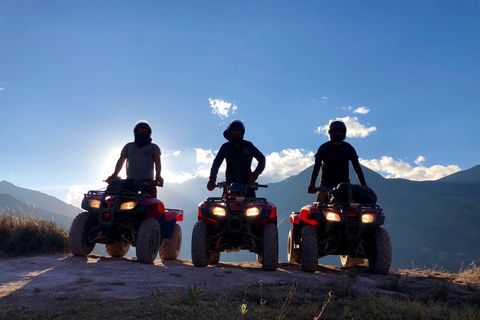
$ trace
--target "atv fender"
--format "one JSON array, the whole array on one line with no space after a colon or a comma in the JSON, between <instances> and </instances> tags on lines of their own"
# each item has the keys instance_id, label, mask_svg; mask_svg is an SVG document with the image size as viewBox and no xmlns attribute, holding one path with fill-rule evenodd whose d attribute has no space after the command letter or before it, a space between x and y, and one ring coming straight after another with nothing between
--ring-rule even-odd
<instances>
[{"instance_id":1,"label":"atv fender","mask_svg":"<svg viewBox=\"0 0 480 320\"><path fill-rule=\"evenodd\" d=\"M151 205L147 208L146 217L146 219L152 218L156 220L160 220L160 219L164 218L165 214L165 208L162 202L158 202Z\"/></svg>"},{"instance_id":2,"label":"atv fender","mask_svg":"<svg viewBox=\"0 0 480 320\"><path fill-rule=\"evenodd\" d=\"M165 220L168 221L173 220L179 222L179 221L183 221L183 210L173 209L165 209Z\"/></svg>"},{"instance_id":3,"label":"atv fender","mask_svg":"<svg viewBox=\"0 0 480 320\"><path fill-rule=\"evenodd\" d=\"M321 212L318 207L317 207L313 205L307 205L302 208L300 212L300 216L299 219L301 224L310 225L314 227L317 230L319 226L319 222L314 218L314 214L321 214Z\"/></svg>"}]
</instances>

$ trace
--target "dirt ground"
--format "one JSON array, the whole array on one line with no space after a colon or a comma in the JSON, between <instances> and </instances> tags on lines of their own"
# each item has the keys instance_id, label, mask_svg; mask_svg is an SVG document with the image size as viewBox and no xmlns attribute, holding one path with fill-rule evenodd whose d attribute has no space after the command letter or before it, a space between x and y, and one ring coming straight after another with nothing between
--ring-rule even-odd
<instances>
[{"instance_id":1,"label":"dirt ground","mask_svg":"<svg viewBox=\"0 0 480 320\"><path fill-rule=\"evenodd\" d=\"M148 296L157 291L174 290L187 291L188 285L195 285L199 288L214 289L245 285L262 281L268 284L291 284L296 281L300 285L322 287L327 291L332 287L349 289L360 293L373 291L388 294L407 296L431 296L440 292L456 298L478 298L480 290L480 279L477 274L470 279L418 270L399 270L386 275L375 275L370 273L363 267L347 269L320 265L315 273L307 273L302 271L299 265L281 263L276 271L263 271L260 265L252 262L232 263L223 263L205 268L195 268L189 260L179 260L169 261L155 260L155 264L147 265L138 263L135 258L111 258L91 254L87 257L77 257L70 255L54 255L0 259L0 306L11 305L27 306L36 309L46 309L61 305L63 301L79 297L100 298L134 298Z\"/></svg>"}]
</instances>

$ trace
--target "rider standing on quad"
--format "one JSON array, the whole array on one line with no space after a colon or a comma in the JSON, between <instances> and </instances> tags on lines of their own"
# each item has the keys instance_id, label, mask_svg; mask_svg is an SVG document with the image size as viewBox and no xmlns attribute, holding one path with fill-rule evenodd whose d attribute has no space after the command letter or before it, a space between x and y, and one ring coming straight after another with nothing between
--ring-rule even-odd
<instances>
[{"instance_id":1,"label":"rider standing on quad","mask_svg":"<svg viewBox=\"0 0 480 320\"><path fill-rule=\"evenodd\" d=\"M118 174L122 168L126 160L127 162L126 169L127 175L127 179L134 179L141 183L139 185L141 191L148 193L151 197L156 198L157 194L156 186L163 187L164 180L161 176L161 162L160 158L161 154L160 148L156 144L152 143L151 135L152 131L148 121L142 120L137 122L134 128L134 142L127 143L122 150L119 158L116 164L114 173L107 178L107 182L111 182L116 179ZM155 168L155 181L153 178L154 166Z\"/></svg>"},{"instance_id":2,"label":"rider standing on quad","mask_svg":"<svg viewBox=\"0 0 480 320\"><path fill-rule=\"evenodd\" d=\"M322 169L321 176L320 186L330 189L334 188L339 184L343 182L349 183L349 161L351 161L358 179L361 185L366 186L364 175L358 160L358 156L353 146L344 141L346 137L346 126L344 121L336 120L330 123L328 134L329 133L330 140L320 146L315 156L315 162L310 183L308 187L308 193L314 194L317 190L315 184L320 168Z\"/></svg>"},{"instance_id":3,"label":"rider standing on quad","mask_svg":"<svg viewBox=\"0 0 480 320\"><path fill-rule=\"evenodd\" d=\"M232 120L223 134L228 141L222 145L218 153L213 162L207 186L208 191L214 191L216 184L216 180L218 171L224 159L226 159L226 183L239 182L246 184L251 184L255 182L258 177L263 171L265 167L265 156L249 141L243 139L245 131L244 124L239 120ZM246 197L255 197L255 192L252 188L247 190ZM258 162L256 169L252 172L251 166L254 157Z\"/></svg>"}]
</instances>

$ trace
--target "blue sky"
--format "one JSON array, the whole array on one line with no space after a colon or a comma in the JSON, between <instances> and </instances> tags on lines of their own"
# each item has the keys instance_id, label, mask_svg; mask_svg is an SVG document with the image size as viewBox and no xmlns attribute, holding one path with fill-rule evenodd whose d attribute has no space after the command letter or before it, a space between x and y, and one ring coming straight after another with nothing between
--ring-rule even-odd
<instances>
[{"instance_id":1,"label":"blue sky","mask_svg":"<svg viewBox=\"0 0 480 320\"><path fill-rule=\"evenodd\" d=\"M152 124L154 140L162 150L163 175L167 184L206 175L216 152L224 141L222 133L229 121L236 118L243 120L246 127L246 139L252 141L267 157L267 169L259 181L272 182L296 174L313 163L313 156L319 145L327 140L324 128L332 119L341 118L347 122L349 142L355 147L364 164L385 176L421 180L435 179L480 164L480 135L478 130L480 93L480 3L475 1L138 1L4 1L0 2L0 102L2 129L0 161L0 178L22 187L38 190L72 202L75 194L99 184L111 173L122 146L133 139L133 125L143 118Z\"/></svg>"}]
</instances>

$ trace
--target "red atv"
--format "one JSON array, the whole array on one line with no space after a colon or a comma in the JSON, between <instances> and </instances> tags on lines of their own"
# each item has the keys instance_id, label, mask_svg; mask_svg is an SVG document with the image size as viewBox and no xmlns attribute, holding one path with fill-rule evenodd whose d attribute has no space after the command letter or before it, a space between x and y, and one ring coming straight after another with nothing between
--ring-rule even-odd
<instances>
[{"instance_id":1,"label":"red atv","mask_svg":"<svg viewBox=\"0 0 480 320\"><path fill-rule=\"evenodd\" d=\"M124 257L131 246L136 247L136 255L139 262L150 264L154 261L159 252L161 259L168 260L173 260L178 258L181 249L182 235L181 227L176 223L183 220L183 211L175 209L165 209L164 204L159 200L139 191L141 182L130 179L115 179L105 190L97 191L90 191L85 195L81 207L86 211L77 215L71 226L69 236L69 244L71 252L77 256L85 256L92 252L96 243L105 244L107 253L113 257Z\"/></svg>"},{"instance_id":2,"label":"red atv","mask_svg":"<svg viewBox=\"0 0 480 320\"><path fill-rule=\"evenodd\" d=\"M359 265L368 260L369 268L374 273L385 274L389 272L391 265L392 252L390 238L387 230L379 226L384 224L385 216L381 208L375 204L364 204L352 202L340 203L332 200L332 191L321 187L317 189L319 196L314 204L305 206L298 212L293 212L290 217L290 221L293 225L288 238L288 262L293 263L300 263L303 271L314 272L317 268L319 258L329 255L340 255L342 266L347 267Z\"/></svg>"},{"instance_id":3,"label":"red atv","mask_svg":"<svg viewBox=\"0 0 480 320\"><path fill-rule=\"evenodd\" d=\"M205 267L209 264L217 264L220 259L221 252L237 252L241 250L248 250L257 254L257 261L262 264L263 270L275 270L278 266L278 235L276 206L263 198L251 198L245 196L248 189L256 190L260 187L269 187L257 183L244 185L243 183L237 182L230 184L223 182L215 186L224 190L222 197L210 197L198 206L198 220L193 228L192 239L192 262L197 267Z\"/></svg>"}]
</instances>

